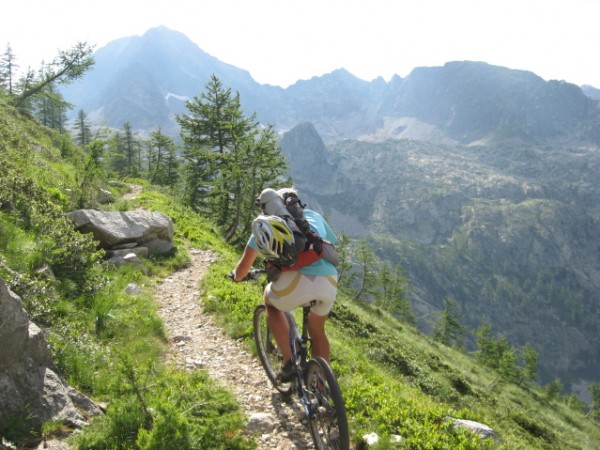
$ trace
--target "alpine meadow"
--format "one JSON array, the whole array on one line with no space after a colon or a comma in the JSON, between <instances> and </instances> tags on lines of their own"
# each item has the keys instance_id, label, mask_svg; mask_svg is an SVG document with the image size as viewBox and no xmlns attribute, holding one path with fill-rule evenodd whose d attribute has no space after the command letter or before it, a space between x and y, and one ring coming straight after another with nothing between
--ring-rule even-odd
<instances>
[{"instance_id":1,"label":"alpine meadow","mask_svg":"<svg viewBox=\"0 0 600 450\"><path fill-rule=\"evenodd\" d=\"M339 295L327 323L333 371L339 381L348 416L353 449L597 449L600 445L600 188L600 91L480 62L452 61L441 67L417 67L408 77L362 81L343 69L283 88L255 83L249 73L210 56L177 31L158 26L139 36L125 37L98 49L80 42L37 71L19 74L9 45L0 60L0 448L39 448L52 440L76 449L245 449L266 448L229 387L201 366L182 371L163 357L173 343L159 314L153 287L190 264L192 251L207 250L215 255L197 285L198 301L232 340L240 343L255 358L251 313L262 300L263 281L234 283L226 277L240 257L257 211L254 198L265 188L295 187L309 207L323 214L339 236ZM106 244L108 237L73 223L74 214L84 212L122 218L136 235L142 217L151 221L148 234L157 237L154 219L167 222L165 234L132 257L133 241ZM134 199L123 198L133 185L142 190Z\"/></svg>"}]
</instances>

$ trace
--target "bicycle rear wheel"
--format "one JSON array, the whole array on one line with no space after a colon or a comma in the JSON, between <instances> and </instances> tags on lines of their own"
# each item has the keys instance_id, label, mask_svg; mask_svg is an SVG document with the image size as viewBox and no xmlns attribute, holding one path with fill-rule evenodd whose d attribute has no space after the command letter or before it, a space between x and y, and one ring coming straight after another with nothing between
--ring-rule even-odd
<instances>
[{"instance_id":1,"label":"bicycle rear wheel","mask_svg":"<svg viewBox=\"0 0 600 450\"><path fill-rule=\"evenodd\" d=\"M315 357L308 362L305 372L305 380L311 406L311 412L308 417L310 430L316 449L338 449L342 450L349 449L350 441L346 410L339 386L332 370L328 363L322 357Z\"/></svg>"},{"instance_id":2,"label":"bicycle rear wheel","mask_svg":"<svg viewBox=\"0 0 600 450\"><path fill-rule=\"evenodd\" d=\"M292 389L292 383L283 383L277 379L277 373L282 363L282 355L268 326L266 305L262 304L255 308L253 320L254 334L255 343L258 355L262 365L269 379L275 388L284 395L288 395Z\"/></svg>"}]
</instances>

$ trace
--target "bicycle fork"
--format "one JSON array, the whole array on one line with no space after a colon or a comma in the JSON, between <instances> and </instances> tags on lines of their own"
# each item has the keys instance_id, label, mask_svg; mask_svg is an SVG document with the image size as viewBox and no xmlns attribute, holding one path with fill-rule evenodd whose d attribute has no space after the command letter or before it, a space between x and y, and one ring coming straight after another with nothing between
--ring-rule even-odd
<instances>
[{"instance_id":1,"label":"bicycle fork","mask_svg":"<svg viewBox=\"0 0 600 450\"><path fill-rule=\"evenodd\" d=\"M308 359L308 346L311 339L307 336L309 309L315 303L311 301L311 304L303 307L303 322L302 327L303 333L301 336L292 312L285 312L289 325L289 335L292 353L292 357L295 362L297 375L296 380L296 386L297 392L302 404L306 416L310 418L315 414L318 408L318 401L315 399L311 400L312 395L307 388L304 378L304 373Z\"/></svg>"}]
</instances>

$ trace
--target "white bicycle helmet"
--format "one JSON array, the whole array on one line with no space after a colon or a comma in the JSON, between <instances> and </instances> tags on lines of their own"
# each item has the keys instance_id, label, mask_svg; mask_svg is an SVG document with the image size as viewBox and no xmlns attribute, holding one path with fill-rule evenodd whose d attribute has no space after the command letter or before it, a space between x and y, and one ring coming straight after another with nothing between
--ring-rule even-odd
<instances>
[{"instance_id":1,"label":"white bicycle helmet","mask_svg":"<svg viewBox=\"0 0 600 450\"><path fill-rule=\"evenodd\" d=\"M280 266L292 266L296 260L298 255L295 246L295 241L294 236L284 219L277 216L269 215L260 215L252 222L252 232L259 251L268 260Z\"/></svg>"}]
</instances>

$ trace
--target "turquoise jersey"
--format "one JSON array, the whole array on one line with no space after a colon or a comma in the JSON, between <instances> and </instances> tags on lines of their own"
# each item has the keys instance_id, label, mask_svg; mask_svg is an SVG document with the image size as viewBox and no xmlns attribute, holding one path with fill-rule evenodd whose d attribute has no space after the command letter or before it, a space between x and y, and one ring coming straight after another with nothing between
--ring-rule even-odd
<instances>
[{"instance_id":1,"label":"turquoise jersey","mask_svg":"<svg viewBox=\"0 0 600 450\"><path fill-rule=\"evenodd\" d=\"M321 238L335 244L337 243L337 238L335 234L328 224L318 212L307 209L303 211L311 229L317 233ZM314 263L299 269L298 272L309 275L321 275L319 276L333 275L337 276L337 268L323 257ZM258 250L254 237L252 235L248 241L247 245L253 249Z\"/></svg>"}]
</instances>

